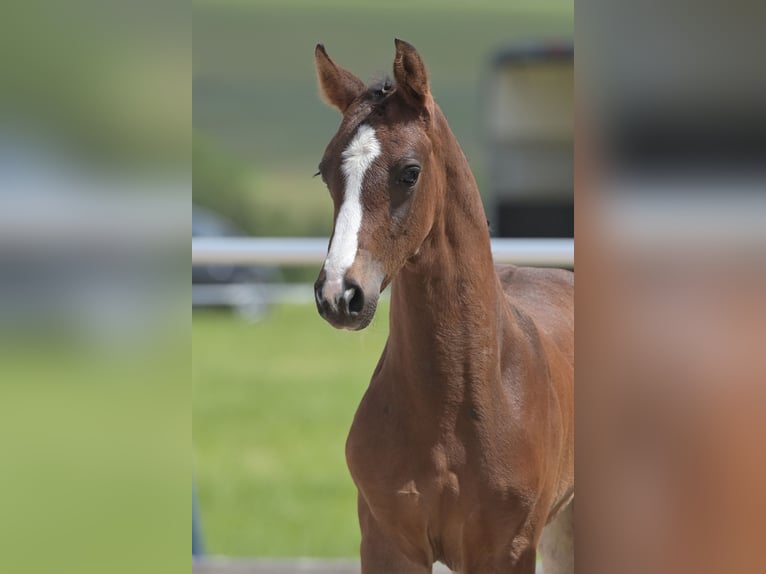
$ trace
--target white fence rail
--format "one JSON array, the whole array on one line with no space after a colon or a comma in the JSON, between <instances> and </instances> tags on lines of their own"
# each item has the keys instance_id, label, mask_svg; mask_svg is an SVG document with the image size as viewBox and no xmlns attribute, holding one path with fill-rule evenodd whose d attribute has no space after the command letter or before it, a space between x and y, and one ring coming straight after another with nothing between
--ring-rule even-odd
<instances>
[{"instance_id":1,"label":"white fence rail","mask_svg":"<svg viewBox=\"0 0 766 574\"><path fill-rule=\"evenodd\" d=\"M197 265L243 265L258 264L303 265L321 264L326 256L328 242L327 238L193 238L192 243L192 264ZM494 259L496 263L511 263L521 265L528 265L570 267L574 266L574 243L572 239L522 239L496 238L491 240Z\"/></svg>"}]
</instances>

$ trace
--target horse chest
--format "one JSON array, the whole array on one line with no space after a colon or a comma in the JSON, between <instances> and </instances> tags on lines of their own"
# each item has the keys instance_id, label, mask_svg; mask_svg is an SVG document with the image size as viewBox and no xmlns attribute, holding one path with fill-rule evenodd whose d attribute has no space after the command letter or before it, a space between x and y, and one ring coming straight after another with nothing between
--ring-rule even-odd
<instances>
[{"instance_id":1,"label":"horse chest","mask_svg":"<svg viewBox=\"0 0 766 574\"><path fill-rule=\"evenodd\" d=\"M429 447L415 436L408 439L397 428L374 432L372 427L355 424L349 437L347 455L349 468L361 495L380 524L395 536L411 541L420 540L422 546L431 547L434 539L443 540L445 536L444 524L451 521L459 504L461 489L460 478L449 466L438 447Z\"/></svg>"},{"instance_id":2,"label":"horse chest","mask_svg":"<svg viewBox=\"0 0 766 574\"><path fill-rule=\"evenodd\" d=\"M349 434L346 447L347 461L352 475L359 488L370 497L379 498L387 504L396 501L395 506L416 506L422 510L427 501L431 501L444 492L458 491L457 477L450 470L448 461L433 436L434 421L415 416L389 403L386 396L377 396L374 391L368 393L360 406Z\"/></svg>"},{"instance_id":3,"label":"horse chest","mask_svg":"<svg viewBox=\"0 0 766 574\"><path fill-rule=\"evenodd\" d=\"M406 438L397 432L373 432L372 428L357 426L350 435L348 457L349 467L360 493L379 525L395 540L399 541L400 549L413 559L424 553L457 569L464 558L466 545L478 540L480 547L496 553L507 540L495 540L486 529L503 533L507 531L508 517L519 516L520 499L513 490L488 483L487 477L478 472L471 455L455 445L433 444L429 447L414 438L406 449L401 442Z\"/></svg>"},{"instance_id":4,"label":"horse chest","mask_svg":"<svg viewBox=\"0 0 766 574\"><path fill-rule=\"evenodd\" d=\"M479 451L477 443L464 440L472 434L464 428L474 420L460 422L457 426L463 428L462 436L435 436L433 429L439 426L437 422L404 416L385 406L374 393L366 397L359 409L347 441L347 463L358 489L377 519L396 532L409 532L408 538L428 539L434 555L444 560L452 556L457 557L468 524L485 514L484 506L493 513L514 498L506 485L490 484L490 477L481 474L479 460L488 453Z\"/></svg>"}]
</instances>

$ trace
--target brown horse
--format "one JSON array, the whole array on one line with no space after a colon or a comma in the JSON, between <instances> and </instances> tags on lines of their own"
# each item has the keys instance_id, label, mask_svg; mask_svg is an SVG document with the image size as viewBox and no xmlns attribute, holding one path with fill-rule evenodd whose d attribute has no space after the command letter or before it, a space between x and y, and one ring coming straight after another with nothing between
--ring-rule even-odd
<instances>
[{"instance_id":1,"label":"brown horse","mask_svg":"<svg viewBox=\"0 0 766 574\"><path fill-rule=\"evenodd\" d=\"M539 545L546 574L573 573L573 274L567 271L493 265L488 229L480 195L466 159L430 91L426 68L413 46L397 39L393 82L387 81L368 87L350 72L334 64L320 44L315 52L321 94L343 114L340 127L328 146L318 169L334 201L334 228L326 260L314 287L319 314L335 327L358 330L371 323L381 291L391 284L390 336L354 419L346 445L347 463L357 488L363 574L425 574L437 560L464 574L534 573Z\"/></svg>"}]
</instances>

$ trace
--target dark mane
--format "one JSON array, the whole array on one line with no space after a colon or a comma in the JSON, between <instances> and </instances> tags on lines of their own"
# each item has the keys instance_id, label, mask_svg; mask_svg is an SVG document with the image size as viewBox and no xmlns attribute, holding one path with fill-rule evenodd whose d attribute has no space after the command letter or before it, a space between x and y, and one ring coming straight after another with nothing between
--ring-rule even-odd
<instances>
[{"instance_id":1,"label":"dark mane","mask_svg":"<svg viewBox=\"0 0 766 574\"><path fill-rule=\"evenodd\" d=\"M367 93L371 100L376 103L380 103L393 93L395 88L395 84L390 77L387 76L382 79L374 82L368 88Z\"/></svg>"}]
</instances>

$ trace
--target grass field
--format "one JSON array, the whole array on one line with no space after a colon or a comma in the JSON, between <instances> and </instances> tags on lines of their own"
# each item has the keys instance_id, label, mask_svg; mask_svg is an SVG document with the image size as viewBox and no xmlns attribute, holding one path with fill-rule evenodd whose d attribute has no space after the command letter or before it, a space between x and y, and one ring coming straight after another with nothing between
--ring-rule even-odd
<instances>
[{"instance_id":1,"label":"grass field","mask_svg":"<svg viewBox=\"0 0 766 574\"><path fill-rule=\"evenodd\" d=\"M194 467L206 544L208 553L247 556L357 556L359 539L356 515L355 490L345 466L344 445L349 426L387 336L387 307L380 308L374 323L362 333L337 332L320 319L312 305L280 306L263 322L248 325L225 313L193 314L193 423Z\"/></svg>"}]
</instances>

